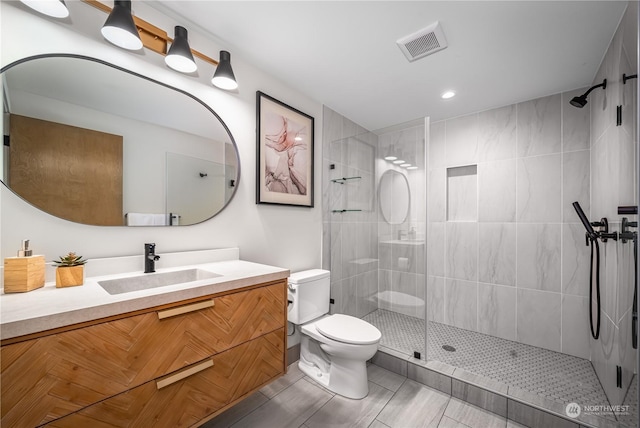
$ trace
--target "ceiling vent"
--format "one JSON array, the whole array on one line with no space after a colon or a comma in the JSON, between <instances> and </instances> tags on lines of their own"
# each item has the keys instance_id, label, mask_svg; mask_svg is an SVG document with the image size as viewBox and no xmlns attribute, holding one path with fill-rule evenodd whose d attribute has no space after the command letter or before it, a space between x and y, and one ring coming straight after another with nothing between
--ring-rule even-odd
<instances>
[{"instance_id":1,"label":"ceiling vent","mask_svg":"<svg viewBox=\"0 0 640 428\"><path fill-rule=\"evenodd\" d=\"M435 23L410 35L403 37L396 42L406 57L411 62L444 49L448 46L447 42L439 22Z\"/></svg>"}]
</instances>

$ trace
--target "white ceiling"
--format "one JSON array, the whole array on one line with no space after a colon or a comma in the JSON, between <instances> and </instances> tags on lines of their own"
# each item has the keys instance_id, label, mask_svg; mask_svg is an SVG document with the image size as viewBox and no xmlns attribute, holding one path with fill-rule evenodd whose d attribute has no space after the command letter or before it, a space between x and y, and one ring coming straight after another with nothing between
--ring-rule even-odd
<instances>
[{"instance_id":1,"label":"white ceiling","mask_svg":"<svg viewBox=\"0 0 640 428\"><path fill-rule=\"evenodd\" d=\"M628 2L606 1L267 1L180 1L149 2L152 6L181 20L188 29L190 22L206 30L232 52L232 58L239 56L370 130L374 130L426 116L435 120L457 116L590 85ZM408 62L396 45L396 40L436 21L440 22L448 42L448 48L412 63ZM457 91L457 97L445 101L440 98L441 93L450 89ZM237 74L240 86L242 91L242 76Z\"/></svg>"}]
</instances>

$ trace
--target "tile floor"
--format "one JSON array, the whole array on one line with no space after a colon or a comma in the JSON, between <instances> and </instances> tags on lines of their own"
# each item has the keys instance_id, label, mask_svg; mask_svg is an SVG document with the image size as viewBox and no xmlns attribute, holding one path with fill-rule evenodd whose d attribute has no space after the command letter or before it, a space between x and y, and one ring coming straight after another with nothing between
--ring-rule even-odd
<instances>
[{"instance_id":1,"label":"tile floor","mask_svg":"<svg viewBox=\"0 0 640 428\"><path fill-rule=\"evenodd\" d=\"M489 378L497 380L511 387L517 387L556 402L564 404L572 402L589 403L609 403L590 361L560 353L434 322L429 322L429 338L428 359L443 362ZM382 331L381 345L412 356L414 349L424 353L424 320L385 310L377 310L363 318ZM448 345L454 348L453 352L444 350L442 345Z\"/></svg>"},{"instance_id":2,"label":"tile floor","mask_svg":"<svg viewBox=\"0 0 640 428\"><path fill-rule=\"evenodd\" d=\"M270 384L205 424L203 428L233 427L238 428L278 428L291 427L296 428L347 427L394 428L430 427L447 428L523 428L518 424L464 402L372 364L368 366L369 385L370 391L368 396L361 400L352 400L333 394L302 373L295 362L290 366L286 375Z\"/></svg>"}]
</instances>

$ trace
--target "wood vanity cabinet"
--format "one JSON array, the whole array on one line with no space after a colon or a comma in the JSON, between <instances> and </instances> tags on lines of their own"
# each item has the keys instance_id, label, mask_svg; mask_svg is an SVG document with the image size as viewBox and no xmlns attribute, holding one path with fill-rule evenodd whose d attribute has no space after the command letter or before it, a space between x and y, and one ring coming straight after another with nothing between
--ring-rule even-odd
<instances>
[{"instance_id":1,"label":"wood vanity cabinet","mask_svg":"<svg viewBox=\"0 0 640 428\"><path fill-rule=\"evenodd\" d=\"M44 425L52 427L165 427L197 426L275 378L286 372L286 279L236 291L208 296L41 333L24 338L5 340L0 349L1 426L26 428Z\"/></svg>"}]
</instances>

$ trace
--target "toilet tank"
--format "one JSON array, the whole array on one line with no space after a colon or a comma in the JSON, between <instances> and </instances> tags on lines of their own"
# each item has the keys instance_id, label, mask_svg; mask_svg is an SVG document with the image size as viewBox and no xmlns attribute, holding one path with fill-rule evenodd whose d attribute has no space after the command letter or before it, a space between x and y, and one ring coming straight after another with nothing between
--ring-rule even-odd
<instances>
[{"instance_id":1,"label":"toilet tank","mask_svg":"<svg viewBox=\"0 0 640 428\"><path fill-rule=\"evenodd\" d=\"M330 298L330 271L319 269L313 269L294 273L289 276L289 299L293 303L289 305L288 316L288 321L295 324L300 325L326 314L329 312Z\"/></svg>"}]
</instances>

